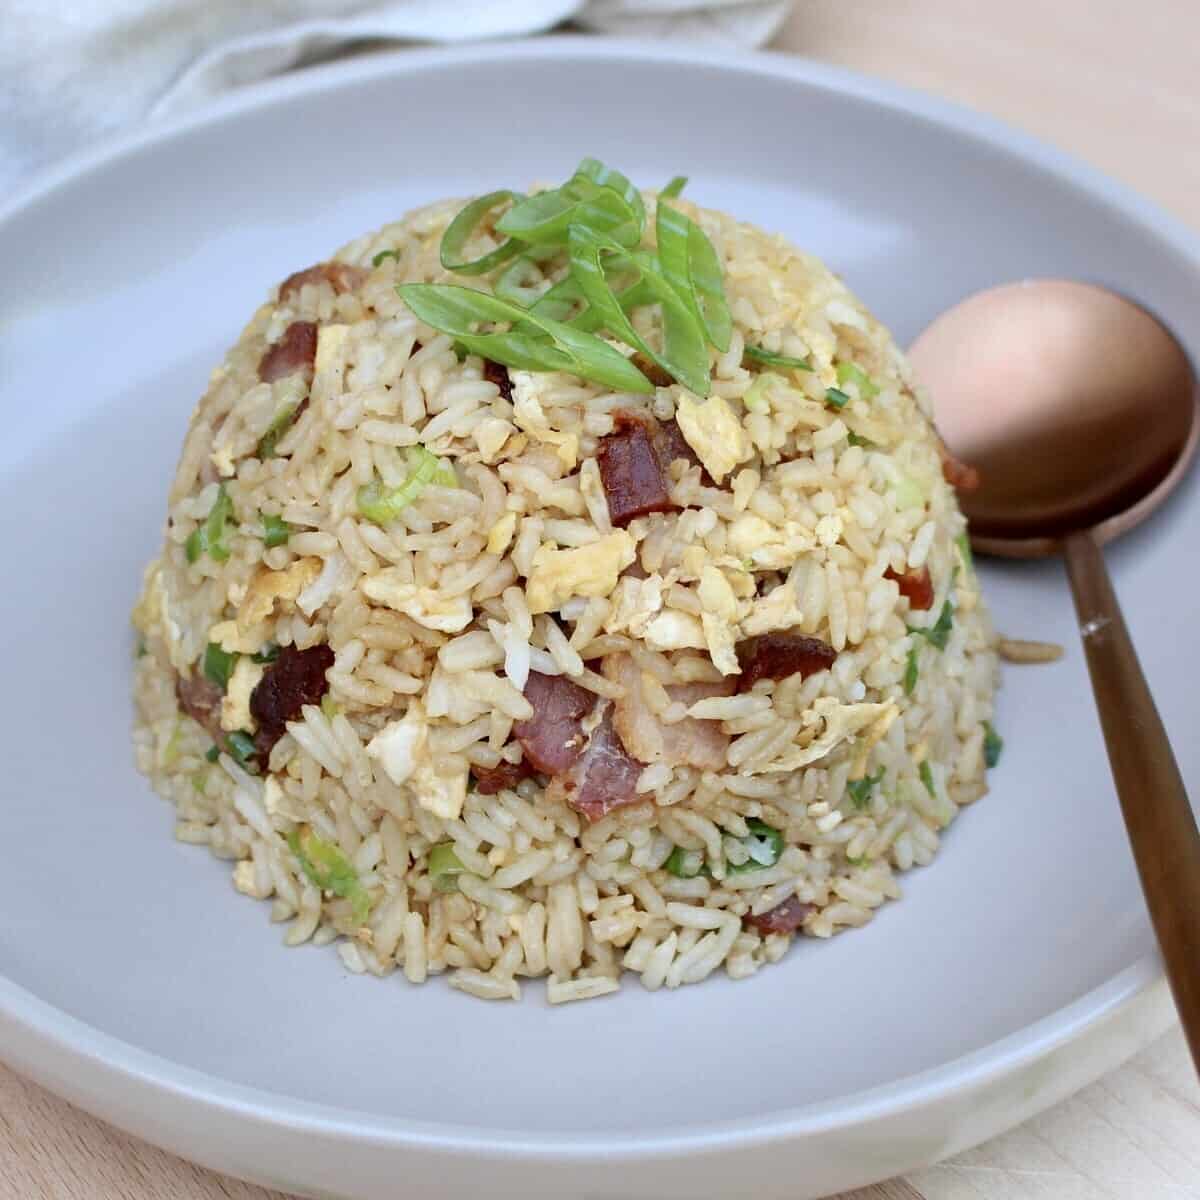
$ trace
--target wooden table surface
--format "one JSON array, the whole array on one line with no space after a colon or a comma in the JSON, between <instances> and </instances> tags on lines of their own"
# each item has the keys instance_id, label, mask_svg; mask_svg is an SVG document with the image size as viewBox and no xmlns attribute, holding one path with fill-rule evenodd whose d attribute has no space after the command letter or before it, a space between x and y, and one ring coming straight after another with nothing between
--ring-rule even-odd
<instances>
[{"instance_id":1,"label":"wooden table surface","mask_svg":"<svg viewBox=\"0 0 1200 1200\"><path fill-rule=\"evenodd\" d=\"M777 47L925 89L991 113L1058 145L1134 186L1200 230L1200 4L1197 0L809 0L798 0L795 13L776 41ZM1128 1064L1030 1124L944 1164L854 1194L850 1200L1200 1200L1200 1090L1178 1030L1163 1038ZM203 1170L119 1133L0 1067L0 1200L285 1200L277 1194Z\"/></svg>"}]
</instances>

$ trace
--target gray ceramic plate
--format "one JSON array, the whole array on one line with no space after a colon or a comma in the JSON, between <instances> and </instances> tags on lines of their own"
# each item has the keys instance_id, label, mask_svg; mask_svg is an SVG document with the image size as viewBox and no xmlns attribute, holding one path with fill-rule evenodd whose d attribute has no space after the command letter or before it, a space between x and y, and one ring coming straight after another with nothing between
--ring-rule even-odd
<instances>
[{"instance_id":1,"label":"gray ceramic plate","mask_svg":"<svg viewBox=\"0 0 1200 1200\"><path fill-rule=\"evenodd\" d=\"M633 984L615 998L551 1011L535 987L519 1006L484 1005L435 983L422 989L344 975L332 950L285 951L264 910L233 893L225 866L170 839L171 818L129 766L130 609L142 564L157 546L165 490L188 415L211 367L274 280L423 201L563 175L583 153L601 156L648 185L687 172L693 197L785 233L829 260L905 340L965 292L1031 273L1093 278L1135 295L1199 347L1200 259L1195 242L1150 206L990 121L872 82L789 59L554 40L363 59L240 93L199 117L149 130L54 172L0 214L0 375L6 427L0 446L5 851L0 887L0 1053L16 1066L112 1121L193 1158L246 1177L320 1195L465 1194L602 1197L809 1196L893 1174L997 1133L1086 1082L1165 1026L1169 1009L1117 812L1059 565L986 564L985 585L1002 630L1066 643L1062 664L1008 671L999 717L1008 747L990 796L955 823L934 866L904 879L906 896L860 933L794 947L784 964L740 985L723 981L652 996ZM1200 662L1194 607L1196 486L1111 553L1118 586L1188 780L1200 782L1200 747L1187 720Z\"/></svg>"}]
</instances>

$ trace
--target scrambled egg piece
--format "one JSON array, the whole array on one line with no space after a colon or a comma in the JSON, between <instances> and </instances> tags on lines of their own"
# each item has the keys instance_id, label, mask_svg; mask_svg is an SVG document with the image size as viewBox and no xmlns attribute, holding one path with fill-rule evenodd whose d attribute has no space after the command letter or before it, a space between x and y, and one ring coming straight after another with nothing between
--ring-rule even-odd
<instances>
[{"instance_id":1,"label":"scrambled egg piece","mask_svg":"<svg viewBox=\"0 0 1200 1200\"><path fill-rule=\"evenodd\" d=\"M706 402L698 403L685 393L680 395L676 409L676 419L683 436L716 482L720 483L741 462L748 458L751 452L749 441L737 417L727 402L719 396L711 396Z\"/></svg>"},{"instance_id":2,"label":"scrambled egg piece","mask_svg":"<svg viewBox=\"0 0 1200 1200\"><path fill-rule=\"evenodd\" d=\"M314 405L326 397L341 394L344 388L346 340L351 326L344 324L328 324L319 327L314 363L314 376L310 394Z\"/></svg>"},{"instance_id":3,"label":"scrambled egg piece","mask_svg":"<svg viewBox=\"0 0 1200 1200\"><path fill-rule=\"evenodd\" d=\"M745 513L734 520L728 531L728 548L743 562L749 560L757 570L787 570L801 554L813 548L813 538L793 522L781 530L755 514Z\"/></svg>"},{"instance_id":4,"label":"scrambled egg piece","mask_svg":"<svg viewBox=\"0 0 1200 1200\"><path fill-rule=\"evenodd\" d=\"M508 421L498 418L486 418L477 425L472 432L472 436L479 450L482 461L487 464L494 463L510 437L515 431L515 426Z\"/></svg>"},{"instance_id":5,"label":"scrambled egg piece","mask_svg":"<svg viewBox=\"0 0 1200 1200\"><path fill-rule=\"evenodd\" d=\"M240 657L237 662L233 672L229 679L225 695L221 702L220 721L221 727L228 731L247 730L254 733L257 725L250 711L250 697L265 673L265 665L254 663L249 657Z\"/></svg>"},{"instance_id":6,"label":"scrambled egg piece","mask_svg":"<svg viewBox=\"0 0 1200 1200\"><path fill-rule=\"evenodd\" d=\"M132 615L132 620L136 629L145 636L153 635L157 624L162 633L171 665L180 673L185 674L191 669L182 645L182 632L178 624L171 618L168 598L163 579L163 567L160 559L155 559L146 567L142 593Z\"/></svg>"},{"instance_id":7,"label":"scrambled egg piece","mask_svg":"<svg viewBox=\"0 0 1200 1200\"><path fill-rule=\"evenodd\" d=\"M208 640L218 645L228 653L251 654L258 652L268 640L268 632L266 623L262 622L244 631L239 628L237 621L232 619L217 623L209 631Z\"/></svg>"},{"instance_id":8,"label":"scrambled egg piece","mask_svg":"<svg viewBox=\"0 0 1200 1200\"><path fill-rule=\"evenodd\" d=\"M527 602L531 613L536 614L551 611L570 598L577 596L608 596L616 586L621 571L632 563L636 555L636 543L628 532L621 530L607 535L588 545L560 551L544 543L534 554L526 587Z\"/></svg>"},{"instance_id":9,"label":"scrambled egg piece","mask_svg":"<svg viewBox=\"0 0 1200 1200\"><path fill-rule=\"evenodd\" d=\"M662 651L688 648L707 649L708 645L701 620L692 614L671 609L662 612L646 625L643 637L647 645L656 650Z\"/></svg>"},{"instance_id":10,"label":"scrambled egg piece","mask_svg":"<svg viewBox=\"0 0 1200 1200\"><path fill-rule=\"evenodd\" d=\"M515 532L517 517L516 513L510 511L501 516L492 527L489 533L486 549L489 554L502 555L511 543Z\"/></svg>"},{"instance_id":11,"label":"scrambled egg piece","mask_svg":"<svg viewBox=\"0 0 1200 1200\"><path fill-rule=\"evenodd\" d=\"M271 616L277 600L286 604L294 602L301 592L313 582L321 572L322 564L319 558L311 556L297 560L284 570L276 571L261 566L251 579L238 610L236 621L240 631L247 632Z\"/></svg>"},{"instance_id":12,"label":"scrambled egg piece","mask_svg":"<svg viewBox=\"0 0 1200 1200\"><path fill-rule=\"evenodd\" d=\"M643 636L647 626L662 609L664 581L661 575L653 574L642 580L629 577L621 578L611 597L611 607L604 625L605 632L611 634L628 632L637 638Z\"/></svg>"},{"instance_id":13,"label":"scrambled egg piece","mask_svg":"<svg viewBox=\"0 0 1200 1200\"><path fill-rule=\"evenodd\" d=\"M745 636L755 636L778 630L791 628L803 622L803 612L797 600L795 588L788 581L775 589L752 605L751 610L741 624Z\"/></svg>"},{"instance_id":14,"label":"scrambled egg piece","mask_svg":"<svg viewBox=\"0 0 1200 1200\"><path fill-rule=\"evenodd\" d=\"M406 615L427 628L443 632L460 632L471 622L473 614L469 593L447 598L440 596L434 589L419 587L407 581L403 573L392 567L362 581L362 591L370 598Z\"/></svg>"},{"instance_id":15,"label":"scrambled egg piece","mask_svg":"<svg viewBox=\"0 0 1200 1200\"><path fill-rule=\"evenodd\" d=\"M823 728L818 736L805 746L794 746L764 766L754 768L754 773L792 771L823 758L844 741L859 734L870 726L877 724L883 728L874 741L884 734L899 712L896 702L846 704L832 697L820 697L806 715L805 723L815 727L818 722L823 722Z\"/></svg>"},{"instance_id":16,"label":"scrambled egg piece","mask_svg":"<svg viewBox=\"0 0 1200 1200\"><path fill-rule=\"evenodd\" d=\"M468 767L455 760L453 774L443 774L438 771L428 749L428 724L421 704L414 699L403 718L390 722L373 737L366 747L367 754L379 762L390 780L398 786L407 785L421 807L443 819L456 820L461 814L467 792Z\"/></svg>"},{"instance_id":17,"label":"scrambled egg piece","mask_svg":"<svg viewBox=\"0 0 1200 1200\"><path fill-rule=\"evenodd\" d=\"M515 424L536 440L556 447L556 455L567 470L573 470L578 460L578 438L575 434L559 431L552 428L541 404L540 395L552 386L552 380L544 374L510 369L509 375L512 385Z\"/></svg>"},{"instance_id":18,"label":"scrambled egg piece","mask_svg":"<svg viewBox=\"0 0 1200 1200\"><path fill-rule=\"evenodd\" d=\"M740 605L731 585L720 569L710 564L703 568L697 592L702 607L701 620L704 639L712 661L724 676L741 673L735 651Z\"/></svg>"}]
</instances>

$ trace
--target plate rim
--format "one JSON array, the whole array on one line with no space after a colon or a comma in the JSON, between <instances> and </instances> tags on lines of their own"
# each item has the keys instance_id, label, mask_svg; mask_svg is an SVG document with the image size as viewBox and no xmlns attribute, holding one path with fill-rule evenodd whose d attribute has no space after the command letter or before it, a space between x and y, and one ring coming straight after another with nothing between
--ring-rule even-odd
<instances>
[{"instance_id":1,"label":"plate rim","mask_svg":"<svg viewBox=\"0 0 1200 1200\"><path fill-rule=\"evenodd\" d=\"M531 1137L524 1131L417 1121L322 1104L239 1083L191 1068L97 1029L0 975L0 1057L87 1108L97 1088L71 1084L50 1063L65 1058L89 1063L91 1082L133 1086L146 1101L156 1097L199 1104L213 1116L251 1119L286 1131L401 1149L443 1150L471 1156L561 1162L627 1161L680 1153L751 1147L851 1129L978 1092L1033 1066L1061 1047L1084 1044L1113 1022L1124 1021L1139 1028L1132 1042L1075 1072L1074 1086L1082 1086L1168 1027L1170 1010L1161 962L1153 950L1079 998L1012 1033L937 1066L841 1097L754 1116L640 1132L548 1133ZM146 120L142 126L69 156L34 174L0 204L0 234L9 222L82 177L199 129L211 129L249 112L286 105L294 98L384 78L512 56L674 63L803 84L896 112L1003 152L1084 193L1164 241L1200 275L1200 234L1131 187L1000 119L907 86L781 51L745 51L705 45L673 45L598 36L559 35L429 47L411 47L315 66L239 88L189 113ZM979 1137L991 1136L1005 1126L998 1124Z\"/></svg>"}]
</instances>

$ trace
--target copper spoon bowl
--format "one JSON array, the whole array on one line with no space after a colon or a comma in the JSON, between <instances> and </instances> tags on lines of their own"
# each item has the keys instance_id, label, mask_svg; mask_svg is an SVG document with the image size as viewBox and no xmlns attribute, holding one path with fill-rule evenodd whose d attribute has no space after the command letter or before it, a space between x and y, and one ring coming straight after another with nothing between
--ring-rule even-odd
<instances>
[{"instance_id":1,"label":"copper spoon bowl","mask_svg":"<svg viewBox=\"0 0 1200 1200\"><path fill-rule=\"evenodd\" d=\"M1194 1061L1200 1071L1200 834L1175 758L1138 660L1104 563L1100 545L1145 520L1183 478L1195 457L1200 439L1200 392L1188 357L1173 335L1145 310L1106 289L1068 281L1040 280L1008 285L974 295L936 320L915 342L909 353L918 379L934 396L938 424L953 454L979 470L979 487L960 496L976 551L1011 557L1064 556L1112 772L1149 911Z\"/></svg>"}]
</instances>

